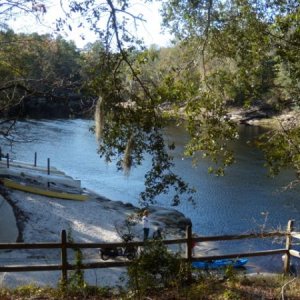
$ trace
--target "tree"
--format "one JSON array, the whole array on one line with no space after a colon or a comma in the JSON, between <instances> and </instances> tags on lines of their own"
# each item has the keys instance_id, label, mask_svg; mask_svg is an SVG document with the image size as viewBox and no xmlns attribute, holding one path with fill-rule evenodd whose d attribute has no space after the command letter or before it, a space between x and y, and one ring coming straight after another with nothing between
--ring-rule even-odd
<instances>
[{"instance_id":1,"label":"tree","mask_svg":"<svg viewBox=\"0 0 300 300\"><path fill-rule=\"evenodd\" d=\"M178 38L187 42L198 44L199 64L202 69L201 88L197 101L190 99L187 106L187 113L198 111L189 118L189 123L192 141L190 151L205 150L215 160L214 153L221 154L221 149L228 149L222 140L231 139L235 136L234 130L224 118L226 114L226 108L229 103L246 105L257 104L270 104L277 110L288 107L297 107L299 103L299 25L299 1L294 1L209 1L165 1L163 10L164 24L174 32ZM293 167L297 172L296 182L299 182L299 151L298 147L299 133L299 119L296 114L294 120L287 125L282 123L279 131L271 131L262 137L259 145L265 153L267 164L272 175L277 174L283 167ZM232 157L224 151L224 166L232 162ZM208 113L207 117L202 123L201 120Z\"/></svg>"},{"instance_id":2,"label":"tree","mask_svg":"<svg viewBox=\"0 0 300 300\"><path fill-rule=\"evenodd\" d=\"M167 193L173 186L174 192L173 205L179 204L181 193L193 192L182 179L172 171L173 164L171 153L174 145L165 141L163 137L163 129L171 117L179 121L179 113L183 112L186 119L186 125L190 138L185 153L196 158L198 151L213 161L209 171L217 175L223 175L227 167L234 162L234 154L230 148L230 142L238 137L236 125L227 117L229 107L233 105L248 107L254 104L271 107L275 112L292 105L295 109L299 104L299 4L298 0L266 1L241 0L215 1L210 0L170 1L163 1L162 13L165 27L172 31L176 37L176 43L172 49L145 48L141 40L134 35L131 26L143 21L142 16L133 14L130 6L132 2L128 0L114 1L108 0L100 2L87 0L70 2L67 17L78 14L86 19L86 25L98 35L99 42L84 50L81 75L84 80L81 91L96 102L96 125L94 129L99 141L99 154L108 161L117 160L117 167L127 173L134 166L141 164L145 155L152 155L152 167L145 177L146 189L141 195L141 201L145 204L154 201L155 197L161 193ZM261 144L269 163L276 158L276 168L271 167L275 173L285 166L291 166L299 172L297 143L299 136L298 124L285 128L279 133L274 134L270 133ZM61 62L49 59L56 67L47 69L51 79L57 71L65 75L69 72L77 76L72 64L64 63L62 68ZM61 40L57 40L55 45L67 55L61 58L65 62L67 57L74 55L74 49ZM57 28L61 31L64 25L70 29L69 18L58 20ZM3 76L12 76L11 71L3 66Z\"/></svg>"},{"instance_id":3,"label":"tree","mask_svg":"<svg viewBox=\"0 0 300 300\"><path fill-rule=\"evenodd\" d=\"M175 194L173 198L173 205L179 204L179 194L192 191L184 181L172 171L173 163L168 151L172 149L173 145L166 145L162 135L165 121L160 112L159 105L163 102L154 84L149 82L147 76L142 76L142 69L149 55L145 53L141 43L127 28L129 20L137 21L142 19L129 12L129 1L121 1L115 3L109 0L100 4L89 1L79 1L71 4L71 12L83 14L91 24L91 28L98 34L103 47L99 52L99 60L95 67L88 70L90 80L85 85L92 89L92 93L99 98L97 106L97 121L95 130L98 134L99 144L99 154L108 161L117 158L117 167L127 173L131 167L141 164L146 153L152 156L152 168L145 176L146 189L141 195L140 201L145 205L153 201L156 196L162 193L167 193L171 187L174 187ZM60 20L60 24L66 24L66 20ZM101 27L104 19L105 26Z\"/></svg>"},{"instance_id":4,"label":"tree","mask_svg":"<svg viewBox=\"0 0 300 300\"><path fill-rule=\"evenodd\" d=\"M166 186L178 182L177 189L182 192L187 190L186 185L182 191L178 180L170 172L172 164L162 137L162 130L166 121L160 107L166 103L170 104L175 110L184 106L190 140L186 148L186 154L192 156L199 152L211 158L213 163L210 171L218 175L223 175L225 168L234 162L234 155L229 147L230 141L238 137L236 127L227 117L228 105L238 105L249 106L255 103L278 105L282 98L274 102L274 94L278 95L278 89L285 95L290 91L297 95L298 65L297 54L298 21L299 7L297 1L234 1L214 1L210 0L188 1L164 1L162 11L165 25L176 35L178 42L176 46L185 54L177 56L176 64L172 63L162 70L157 63L159 55L155 49L145 50L129 30L129 22L143 21L140 16L134 16L129 10L131 1L114 2L107 0L98 5L91 1L79 1L71 5L71 11L80 13L88 19L93 30L98 33L103 47L101 62L105 61L105 71L100 76L101 88L96 93L100 98L98 107L101 138L99 152L109 160L116 156L120 159L117 164L120 169L126 169L132 165L141 163L144 153L150 153L154 158L152 170L146 176L146 183L149 193L142 194L142 199L152 198L161 192L167 191ZM279 86L277 82L283 75L286 79L286 86ZM106 17L105 26L99 21ZM178 204L179 194L173 202ZM288 39L281 36L288 33ZM287 64L290 72L286 74Z\"/></svg>"},{"instance_id":5,"label":"tree","mask_svg":"<svg viewBox=\"0 0 300 300\"><path fill-rule=\"evenodd\" d=\"M69 87L76 84L79 79L80 59L80 55L74 44L63 40L59 37L55 40L48 35L41 36L36 34L16 34L10 30L9 31L0 33L0 38L3 45L0 52L1 58L1 77L2 81L0 91L10 98L9 105L20 103L23 99L29 95L40 95L51 94L55 96L56 90L63 87L67 89ZM1 99L6 101L4 95ZM6 105L2 105L2 110Z\"/></svg>"},{"instance_id":6,"label":"tree","mask_svg":"<svg viewBox=\"0 0 300 300\"><path fill-rule=\"evenodd\" d=\"M7 115L7 111L13 109L16 116L16 106L22 108L23 101L36 97L48 97L49 99L60 98L62 89L68 90L78 88L80 55L74 43L65 41L59 36L55 39L49 35L27 34L16 34L10 29L8 24L11 19L17 19L23 16L33 15L37 23L41 22L39 17L48 12L44 1L30 0L19 0L13 1L0 1L1 28L0 31L1 46L0 50L1 62L1 82L0 89L1 113L2 117Z\"/></svg>"}]
</instances>

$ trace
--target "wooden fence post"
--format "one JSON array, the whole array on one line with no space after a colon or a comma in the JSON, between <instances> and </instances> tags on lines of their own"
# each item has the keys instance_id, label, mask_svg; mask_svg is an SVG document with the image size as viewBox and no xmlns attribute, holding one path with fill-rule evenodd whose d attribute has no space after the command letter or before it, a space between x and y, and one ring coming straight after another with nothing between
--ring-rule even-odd
<instances>
[{"instance_id":1,"label":"wooden fence post","mask_svg":"<svg viewBox=\"0 0 300 300\"><path fill-rule=\"evenodd\" d=\"M65 230L62 230L61 235L61 255L62 273L62 282L64 286L66 284L68 279L67 272L67 267L68 263L67 258L67 235Z\"/></svg>"},{"instance_id":2,"label":"wooden fence post","mask_svg":"<svg viewBox=\"0 0 300 300\"><path fill-rule=\"evenodd\" d=\"M186 255L188 266L188 275L187 273L188 278L188 282L191 282L192 276L191 272L192 254L192 226L190 225L189 224L186 228L186 237L187 241L186 250Z\"/></svg>"},{"instance_id":3,"label":"wooden fence post","mask_svg":"<svg viewBox=\"0 0 300 300\"><path fill-rule=\"evenodd\" d=\"M50 175L50 158L48 158L47 161L47 174Z\"/></svg>"},{"instance_id":4,"label":"wooden fence post","mask_svg":"<svg viewBox=\"0 0 300 300\"><path fill-rule=\"evenodd\" d=\"M289 274L290 270L290 264L291 256L289 252L289 251L291 247L292 239L291 232L293 231L294 227L294 220L289 220L288 222L286 236L286 248L287 252L284 257L284 272L285 274Z\"/></svg>"},{"instance_id":5,"label":"wooden fence post","mask_svg":"<svg viewBox=\"0 0 300 300\"><path fill-rule=\"evenodd\" d=\"M192 255L192 228L190 225L186 227L186 236L187 242L186 253L186 257L188 261L191 261Z\"/></svg>"},{"instance_id":6,"label":"wooden fence post","mask_svg":"<svg viewBox=\"0 0 300 300\"><path fill-rule=\"evenodd\" d=\"M47 174L50 175L50 158L47 158ZM50 188L50 183L48 180L47 185L47 187Z\"/></svg>"}]
</instances>

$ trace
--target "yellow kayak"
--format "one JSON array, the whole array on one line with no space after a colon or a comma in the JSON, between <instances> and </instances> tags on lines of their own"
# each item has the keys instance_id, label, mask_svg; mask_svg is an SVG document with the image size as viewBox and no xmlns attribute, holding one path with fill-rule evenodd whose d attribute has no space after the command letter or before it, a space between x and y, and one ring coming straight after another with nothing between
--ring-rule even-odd
<instances>
[{"instance_id":1,"label":"yellow kayak","mask_svg":"<svg viewBox=\"0 0 300 300\"><path fill-rule=\"evenodd\" d=\"M88 199L88 195L81 194L75 193L70 193L59 191L51 190L46 188L29 185L25 183L17 182L10 179L4 178L0 180L2 181L2 182L6 187L22 191L49 197L56 198L71 200L78 200L83 201Z\"/></svg>"}]
</instances>

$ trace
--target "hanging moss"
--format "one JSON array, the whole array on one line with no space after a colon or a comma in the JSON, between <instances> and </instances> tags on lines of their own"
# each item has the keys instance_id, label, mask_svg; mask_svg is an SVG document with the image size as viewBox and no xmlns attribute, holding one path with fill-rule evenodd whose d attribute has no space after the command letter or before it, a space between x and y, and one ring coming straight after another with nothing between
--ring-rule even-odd
<instances>
[{"instance_id":1,"label":"hanging moss","mask_svg":"<svg viewBox=\"0 0 300 300\"><path fill-rule=\"evenodd\" d=\"M103 134L104 126L104 101L102 97L100 95L99 97L96 106L94 120L95 118L95 134L96 138L98 141L102 138Z\"/></svg>"},{"instance_id":2,"label":"hanging moss","mask_svg":"<svg viewBox=\"0 0 300 300\"><path fill-rule=\"evenodd\" d=\"M128 174L131 168L132 164L132 152L134 148L134 138L132 134L127 143L127 145L124 153L124 157L122 161L122 166L125 173Z\"/></svg>"}]
</instances>

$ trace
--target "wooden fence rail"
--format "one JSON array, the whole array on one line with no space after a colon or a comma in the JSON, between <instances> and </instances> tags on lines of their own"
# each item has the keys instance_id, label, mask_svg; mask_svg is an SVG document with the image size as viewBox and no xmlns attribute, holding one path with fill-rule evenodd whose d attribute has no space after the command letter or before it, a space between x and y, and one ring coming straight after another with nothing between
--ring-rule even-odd
<instances>
[{"instance_id":1,"label":"wooden fence rail","mask_svg":"<svg viewBox=\"0 0 300 300\"><path fill-rule=\"evenodd\" d=\"M284 272L289 274L291 256L300 258L300 252L291 248L292 242L292 238L300 238L300 233L294 232L294 221L288 221L287 231L268 232L254 233L239 235L207 236L195 237L192 236L192 230L191 226L187 227L185 238L169 240L163 240L162 242L167 245L176 244L186 244L186 256L182 259L190 263L194 261L201 261L221 259L232 258L251 257L281 254L285 255L284 264ZM59 264L35 265L5 266L0 266L0 272L54 271L61 271L62 280L66 281L68 277L67 271L77 269L79 267L68 262L68 250L72 249L105 248L131 246L143 246L145 242L113 243L71 243L67 241L66 230L61 231L61 242L57 243L0 243L0 250L12 250L16 249L20 250L29 249L60 249L61 255L61 260ZM286 237L286 244L285 248L271 250L237 253L233 253L222 255L192 257L192 246L193 242L227 241L246 239L254 239L271 238L273 237ZM82 263L79 268L86 269L120 267L126 267L132 262L128 261L114 261L102 262L98 262Z\"/></svg>"}]
</instances>

